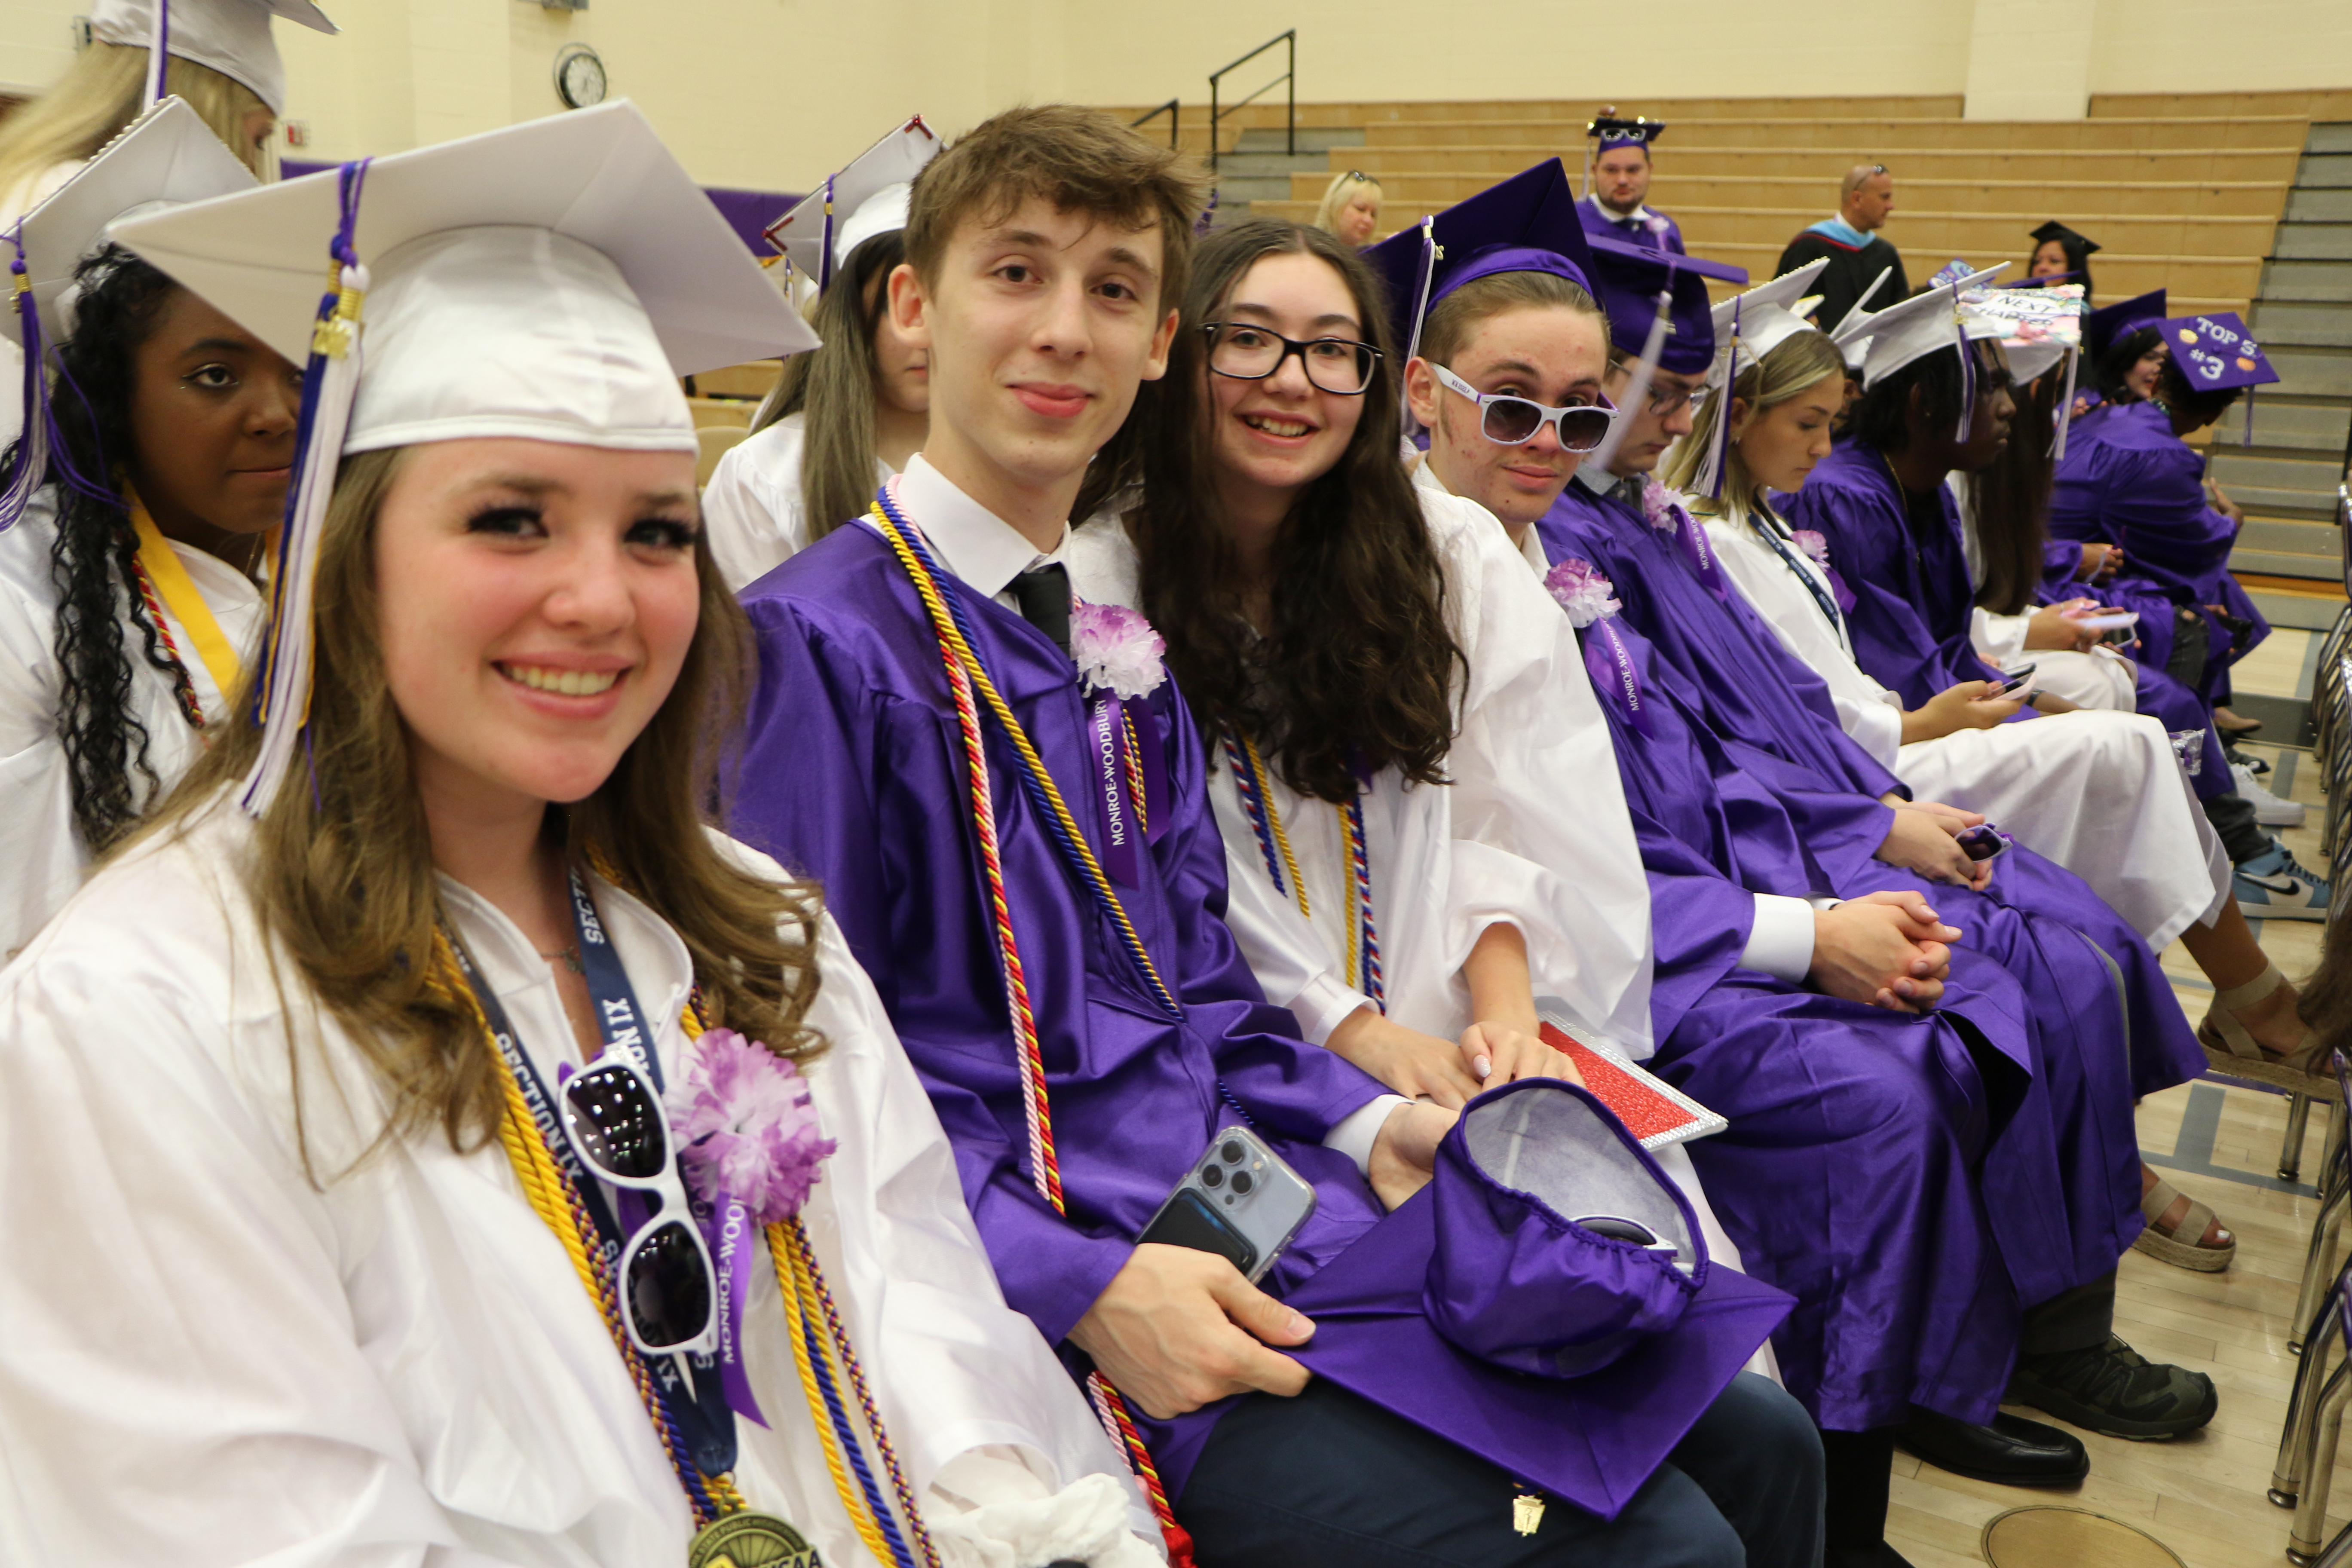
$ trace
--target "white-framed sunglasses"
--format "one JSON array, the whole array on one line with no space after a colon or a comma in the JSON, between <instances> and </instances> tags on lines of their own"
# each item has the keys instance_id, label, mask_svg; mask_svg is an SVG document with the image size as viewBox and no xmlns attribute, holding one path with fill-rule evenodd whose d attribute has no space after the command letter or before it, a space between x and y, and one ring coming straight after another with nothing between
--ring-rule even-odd
<instances>
[{"instance_id":1,"label":"white-framed sunglasses","mask_svg":"<svg viewBox=\"0 0 2352 1568\"><path fill-rule=\"evenodd\" d=\"M1599 447L1607 435L1617 410L1604 395L1596 395L1596 403L1556 407L1513 395L1482 394L1447 368L1433 362L1430 366L1443 385L1481 407L1481 434L1498 445L1516 446L1531 442L1547 424L1551 425L1563 451L1586 454Z\"/></svg>"},{"instance_id":2,"label":"white-framed sunglasses","mask_svg":"<svg viewBox=\"0 0 2352 1568\"><path fill-rule=\"evenodd\" d=\"M716 1347L716 1268L692 1214L677 1160L676 1142L660 1094L645 1070L625 1057L609 1054L565 1079L559 1092L563 1130L573 1152L590 1171L606 1183L652 1194L659 1210L626 1238L618 1263L616 1284L625 1331L637 1350L651 1354L712 1352Z\"/></svg>"}]
</instances>

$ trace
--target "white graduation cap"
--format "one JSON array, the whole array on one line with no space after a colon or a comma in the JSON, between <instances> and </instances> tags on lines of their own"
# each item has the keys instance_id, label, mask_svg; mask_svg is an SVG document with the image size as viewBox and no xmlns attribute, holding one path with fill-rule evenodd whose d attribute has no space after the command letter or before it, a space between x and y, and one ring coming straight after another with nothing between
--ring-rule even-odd
<instances>
[{"instance_id":1,"label":"white graduation cap","mask_svg":"<svg viewBox=\"0 0 2352 1568\"><path fill-rule=\"evenodd\" d=\"M0 531L14 524L33 494L63 458L52 446L47 346L62 342L72 329L77 269L105 245L107 226L120 217L252 188L259 182L187 103L173 96L149 110L102 148L65 183L9 231L16 289L12 309L0 313L0 332L26 351L21 391L23 446L0 499ZM82 476L94 486L106 483L106 475Z\"/></svg>"},{"instance_id":2,"label":"white graduation cap","mask_svg":"<svg viewBox=\"0 0 2352 1568\"><path fill-rule=\"evenodd\" d=\"M824 288L859 244L875 236L903 228L907 221L912 180L941 149L941 142L917 114L876 142L844 169L827 177L821 188L794 205L765 231L766 237L784 254L793 270Z\"/></svg>"},{"instance_id":3,"label":"white graduation cap","mask_svg":"<svg viewBox=\"0 0 2352 1568\"><path fill-rule=\"evenodd\" d=\"M1826 256L1713 306L1711 314L1717 349L1705 381L1710 397L1707 449L1694 478L1694 485L1712 497L1719 497L1727 441L1731 391L1738 373L1800 331L1816 330L1797 310L1808 288L1829 263Z\"/></svg>"},{"instance_id":4,"label":"white graduation cap","mask_svg":"<svg viewBox=\"0 0 2352 1568\"><path fill-rule=\"evenodd\" d=\"M308 359L304 422L276 569L261 694L264 745L240 797L247 811L264 810L297 751L310 676L310 592L320 529L341 455L441 440L511 436L608 448L695 451L694 429L678 376L815 347L816 339L632 103L625 100L121 223L114 237L289 358ZM320 300L321 262L331 263L332 292Z\"/></svg>"},{"instance_id":5,"label":"white graduation cap","mask_svg":"<svg viewBox=\"0 0 2352 1568\"><path fill-rule=\"evenodd\" d=\"M249 87L277 115L284 113L285 70L271 31L273 17L282 17L328 35L341 31L310 0L96 0L90 16L91 37L112 44L152 48L161 36L165 52L208 67ZM148 98L161 98L161 63L151 59Z\"/></svg>"},{"instance_id":6,"label":"white graduation cap","mask_svg":"<svg viewBox=\"0 0 2352 1568\"><path fill-rule=\"evenodd\" d=\"M1973 414L1976 361L1966 344L1976 339L2000 336L2004 327L1970 310L1966 298L1970 288L2004 271L2007 262L1985 269L1969 269L1958 262L1939 275L1938 283L1878 311L1864 314L1859 304L1832 333L1851 369L1857 369L1865 390L1921 358L1946 348L1958 349L1964 381L1958 438L1964 440Z\"/></svg>"}]
</instances>

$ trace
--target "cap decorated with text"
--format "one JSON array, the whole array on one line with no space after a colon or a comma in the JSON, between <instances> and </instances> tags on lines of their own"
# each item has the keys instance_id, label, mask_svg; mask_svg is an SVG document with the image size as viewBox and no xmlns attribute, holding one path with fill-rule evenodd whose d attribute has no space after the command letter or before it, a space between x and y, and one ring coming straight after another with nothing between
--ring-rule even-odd
<instances>
[{"instance_id":1,"label":"cap decorated with text","mask_svg":"<svg viewBox=\"0 0 2352 1568\"><path fill-rule=\"evenodd\" d=\"M2165 320L2158 325L2174 362L2192 388L2200 391L2222 391L2266 384L2281 379L2240 317L2231 311Z\"/></svg>"}]
</instances>

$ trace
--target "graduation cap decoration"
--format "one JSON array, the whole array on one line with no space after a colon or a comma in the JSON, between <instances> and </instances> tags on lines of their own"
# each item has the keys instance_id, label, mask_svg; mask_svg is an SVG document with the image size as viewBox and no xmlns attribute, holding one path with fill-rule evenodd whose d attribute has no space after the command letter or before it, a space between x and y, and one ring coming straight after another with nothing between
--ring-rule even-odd
<instances>
[{"instance_id":1,"label":"graduation cap decoration","mask_svg":"<svg viewBox=\"0 0 2352 1568\"><path fill-rule=\"evenodd\" d=\"M1955 438L1964 440L1974 412L1976 359L1967 345L1974 339L2000 334L2001 327L1969 310L1965 297L1972 288L1993 279L2007 267L2005 262L1988 268L1939 273L1940 283L1880 310L1865 314L1858 305L1830 334L1842 349L1864 339L1867 344L1844 354L1850 366L1857 365L1865 390L1925 356L1949 348L1958 350L1962 369L1961 427Z\"/></svg>"},{"instance_id":2,"label":"graduation cap decoration","mask_svg":"<svg viewBox=\"0 0 2352 1568\"><path fill-rule=\"evenodd\" d=\"M2158 331L2170 350L2173 362L2190 386L2200 391L2246 390L2247 403L2242 445L2252 445L2254 388L2281 379L2241 318L2231 311L2211 315L2170 319L2158 322Z\"/></svg>"},{"instance_id":3,"label":"graduation cap decoration","mask_svg":"<svg viewBox=\"0 0 2352 1568\"><path fill-rule=\"evenodd\" d=\"M442 440L510 436L611 449L695 451L695 434L678 376L815 346L815 337L633 104L625 100L117 223L113 237L292 360L308 360L296 460L272 573L269 626L256 685L263 745L238 800L254 816L266 811L299 752L312 667L312 597L321 528L342 455ZM320 261L331 257L331 291L320 297Z\"/></svg>"},{"instance_id":4,"label":"graduation cap decoration","mask_svg":"<svg viewBox=\"0 0 2352 1568\"><path fill-rule=\"evenodd\" d=\"M1586 134L1596 142L1596 150L1602 153L1617 146L1640 145L1645 149L1667 129L1665 122L1651 121L1644 117L1623 118L1615 115L1612 110L1604 110L1588 123Z\"/></svg>"},{"instance_id":5,"label":"graduation cap decoration","mask_svg":"<svg viewBox=\"0 0 2352 1568\"><path fill-rule=\"evenodd\" d=\"M111 495L107 476L72 474L51 414L47 351L71 331L76 274L83 261L104 247L109 225L125 216L254 188L257 179L186 102L173 96L148 110L6 233L13 247L14 309L0 315L0 331L24 350L22 437L16 466L0 494L0 531L14 524L38 487L51 479Z\"/></svg>"},{"instance_id":6,"label":"graduation cap decoration","mask_svg":"<svg viewBox=\"0 0 2352 1568\"><path fill-rule=\"evenodd\" d=\"M205 66L250 88L275 114L283 115L286 73L271 31L274 17L282 17L327 35L340 32L336 25L310 0L97 0L89 17L90 36L100 41L150 49L146 102L163 99L166 55L173 55Z\"/></svg>"},{"instance_id":7,"label":"graduation cap decoration","mask_svg":"<svg viewBox=\"0 0 2352 1568\"><path fill-rule=\"evenodd\" d=\"M916 114L824 181L821 188L793 206L764 231L769 241L783 253L794 271L814 281L820 289L829 286L835 272L864 240L906 226L913 178L942 149L939 136Z\"/></svg>"}]
</instances>

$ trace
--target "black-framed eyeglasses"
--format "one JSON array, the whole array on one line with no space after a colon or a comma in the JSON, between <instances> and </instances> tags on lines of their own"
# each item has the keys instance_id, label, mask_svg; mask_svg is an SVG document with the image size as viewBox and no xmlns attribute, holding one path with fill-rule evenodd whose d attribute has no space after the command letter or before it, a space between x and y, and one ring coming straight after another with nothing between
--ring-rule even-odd
<instances>
[{"instance_id":1,"label":"black-framed eyeglasses","mask_svg":"<svg viewBox=\"0 0 2352 1568\"><path fill-rule=\"evenodd\" d=\"M1209 365L1216 373L1233 379L1263 380L1276 374L1287 358L1297 355L1310 384L1328 394L1360 396L1370 389L1382 355L1373 345L1352 340L1328 338L1301 342L1288 339L1266 328L1247 323L1213 322L1200 328L1207 340Z\"/></svg>"},{"instance_id":2,"label":"black-framed eyeglasses","mask_svg":"<svg viewBox=\"0 0 2352 1568\"><path fill-rule=\"evenodd\" d=\"M1597 395L1594 404L1555 407L1513 395L1482 394L1446 367L1433 363L1431 367L1442 384L1482 408L1481 430L1486 438L1499 445L1517 446L1532 441L1548 423L1553 426L1562 450L1580 454L1595 450L1605 437L1617 410L1605 396Z\"/></svg>"},{"instance_id":3,"label":"black-framed eyeglasses","mask_svg":"<svg viewBox=\"0 0 2352 1568\"><path fill-rule=\"evenodd\" d=\"M611 1184L649 1194L658 1200L658 1211L625 1241L618 1266L619 1302L626 1331L638 1349L653 1355L709 1349L715 1344L715 1270L702 1236L694 1224L676 1161L675 1142L660 1096L642 1068L623 1058L608 1056L566 1079L562 1091L563 1128L573 1152L595 1175Z\"/></svg>"},{"instance_id":4,"label":"black-framed eyeglasses","mask_svg":"<svg viewBox=\"0 0 2352 1568\"><path fill-rule=\"evenodd\" d=\"M1668 416L1690 405L1701 389L1675 390L1654 383L1647 392L1647 405L1650 413L1661 418Z\"/></svg>"}]
</instances>

